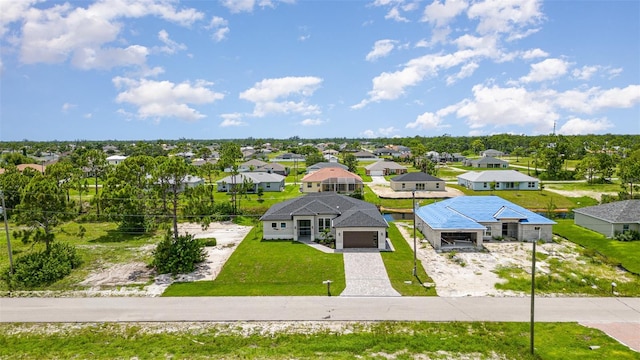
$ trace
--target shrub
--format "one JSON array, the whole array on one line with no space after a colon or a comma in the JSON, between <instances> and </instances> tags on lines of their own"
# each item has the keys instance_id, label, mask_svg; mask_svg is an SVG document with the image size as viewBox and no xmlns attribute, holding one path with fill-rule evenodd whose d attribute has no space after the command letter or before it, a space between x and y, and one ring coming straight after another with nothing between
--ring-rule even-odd
<instances>
[{"instance_id":1,"label":"shrub","mask_svg":"<svg viewBox=\"0 0 640 360\"><path fill-rule=\"evenodd\" d=\"M157 245L155 250L152 265L158 273L170 273L174 275L181 273L186 273L193 272L197 263L201 262L205 259L204 244L200 241L193 238L193 235L188 234L175 238L168 232L164 239Z\"/></svg>"},{"instance_id":2,"label":"shrub","mask_svg":"<svg viewBox=\"0 0 640 360\"><path fill-rule=\"evenodd\" d=\"M640 239L640 232L638 232L633 230L629 230L621 233L620 232L616 233L615 238L616 240L621 241L639 241Z\"/></svg>"},{"instance_id":3,"label":"shrub","mask_svg":"<svg viewBox=\"0 0 640 360\"><path fill-rule=\"evenodd\" d=\"M12 275L7 268L2 274L2 280L5 281L10 289L28 289L51 284L61 279L70 274L72 270L78 267L81 263L81 258L77 253L75 247L62 243L56 243L51 245L50 250L46 250L35 252L19 257L15 262L14 271Z\"/></svg>"}]
</instances>

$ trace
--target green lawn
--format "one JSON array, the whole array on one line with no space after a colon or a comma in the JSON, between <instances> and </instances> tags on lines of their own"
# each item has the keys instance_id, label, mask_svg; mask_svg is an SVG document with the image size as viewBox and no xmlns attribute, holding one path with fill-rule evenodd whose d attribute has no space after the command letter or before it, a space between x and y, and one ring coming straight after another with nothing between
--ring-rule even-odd
<instances>
[{"instance_id":1,"label":"green lawn","mask_svg":"<svg viewBox=\"0 0 640 360\"><path fill-rule=\"evenodd\" d=\"M344 268L342 254L329 254L321 252L306 245L288 240L262 240L262 232L260 226L256 226L240 244L225 264L221 272L214 281L205 281L189 283L179 283L171 285L162 296L305 296L326 295L327 291L323 281L332 280L331 290L333 294L338 294L344 290L345 286Z\"/></svg>"},{"instance_id":2,"label":"green lawn","mask_svg":"<svg viewBox=\"0 0 640 360\"><path fill-rule=\"evenodd\" d=\"M182 325L144 323L65 324L0 324L0 359L52 359L177 358L201 359L210 358L241 359L352 359L356 357L363 359L413 359L417 358L440 359L456 358L465 359L507 359L511 360L592 359L639 359L640 355L598 330L584 327L574 323L537 323L535 329L535 355L531 355L529 349L529 323L467 322L434 323L422 322L375 322L371 323L342 323L338 329L324 325L295 324L292 331L289 326L282 330L269 331L266 324L243 327L239 324L198 323ZM590 350L590 345L599 345L598 350Z\"/></svg>"},{"instance_id":3,"label":"green lawn","mask_svg":"<svg viewBox=\"0 0 640 360\"><path fill-rule=\"evenodd\" d=\"M433 281L425 272L420 260L416 261L417 278L413 276L413 253L412 249L399 231L392 221L388 230L389 237L395 249L395 252L382 252L381 254L392 285L402 296L437 296L435 287L426 288L421 284L428 283L433 283Z\"/></svg>"},{"instance_id":4,"label":"green lawn","mask_svg":"<svg viewBox=\"0 0 640 360\"><path fill-rule=\"evenodd\" d=\"M594 231L575 225L573 220L557 220L558 224L554 226L553 231L560 236L586 248L596 252L607 258L610 263L621 266L630 272L640 275L640 241L628 242L623 242L608 238Z\"/></svg>"},{"instance_id":5,"label":"green lawn","mask_svg":"<svg viewBox=\"0 0 640 360\"><path fill-rule=\"evenodd\" d=\"M471 190L459 185L448 185L447 186L461 190L465 195L476 196L485 196L494 195L502 197L504 199L519 205L528 209L540 209L545 210L552 206L556 209L572 209L578 207L588 206L597 204L596 200L588 197L570 198L546 190L538 191L532 190L526 191L506 190L484 191L477 191Z\"/></svg>"}]
</instances>

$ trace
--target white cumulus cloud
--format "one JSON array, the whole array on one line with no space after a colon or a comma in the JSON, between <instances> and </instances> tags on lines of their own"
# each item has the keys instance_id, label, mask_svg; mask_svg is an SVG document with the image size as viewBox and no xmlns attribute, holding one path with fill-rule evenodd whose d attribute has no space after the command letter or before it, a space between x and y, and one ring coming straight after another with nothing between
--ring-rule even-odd
<instances>
[{"instance_id":1,"label":"white cumulus cloud","mask_svg":"<svg viewBox=\"0 0 640 360\"><path fill-rule=\"evenodd\" d=\"M387 39L382 39L384 40L379 40L375 42L373 48L366 56L366 61L373 61L379 58L387 56L395 47L398 41Z\"/></svg>"},{"instance_id":2,"label":"white cumulus cloud","mask_svg":"<svg viewBox=\"0 0 640 360\"><path fill-rule=\"evenodd\" d=\"M318 119L305 119L299 123L304 126L317 126L322 124L326 122L325 121Z\"/></svg>"},{"instance_id":3,"label":"white cumulus cloud","mask_svg":"<svg viewBox=\"0 0 640 360\"><path fill-rule=\"evenodd\" d=\"M568 135L576 135L593 134L601 132L613 126L607 119L603 119L589 120L577 118L572 118L562 125L558 131L559 134Z\"/></svg>"},{"instance_id":4,"label":"white cumulus cloud","mask_svg":"<svg viewBox=\"0 0 640 360\"><path fill-rule=\"evenodd\" d=\"M318 89L322 82L321 78L309 76L303 77L288 77L268 79L263 80L257 83L251 88L240 93L239 98L255 103L253 116L260 117L275 113L296 113L306 115L320 114L320 108L316 105L308 104L306 100ZM300 101L289 100L290 96Z\"/></svg>"},{"instance_id":5,"label":"white cumulus cloud","mask_svg":"<svg viewBox=\"0 0 640 360\"><path fill-rule=\"evenodd\" d=\"M482 34L518 32L527 26L534 25L541 21L543 17L541 10L541 1L537 0L511 0L507 1L501 0L488 0L480 2L474 2L468 9L467 14L470 19L480 21L476 29L478 33ZM533 33L530 29L525 33Z\"/></svg>"},{"instance_id":6,"label":"white cumulus cloud","mask_svg":"<svg viewBox=\"0 0 640 360\"><path fill-rule=\"evenodd\" d=\"M167 117L173 117L188 121L195 121L206 116L191 107L191 104L208 104L223 99L224 95L213 91L208 87L214 84L203 80L199 80L193 83L186 81L178 84L168 81L157 81L145 79L136 79L121 77L117 77L112 80L116 87L123 90L116 97L116 103L127 103L137 107L137 117L142 118L152 118L157 119Z\"/></svg>"},{"instance_id":7,"label":"white cumulus cloud","mask_svg":"<svg viewBox=\"0 0 640 360\"><path fill-rule=\"evenodd\" d=\"M520 81L527 83L534 82L538 82L555 79L566 74L571 64L561 59L553 58L542 60L544 61L531 65L531 69L528 75L521 77Z\"/></svg>"},{"instance_id":8,"label":"white cumulus cloud","mask_svg":"<svg viewBox=\"0 0 640 360\"><path fill-rule=\"evenodd\" d=\"M446 25L454 18L467 9L468 5L467 1L463 0L446 0L443 2L436 0L426 7L423 14L422 21L431 23L438 27L441 27Z\"/></svg>"}]
</instances>

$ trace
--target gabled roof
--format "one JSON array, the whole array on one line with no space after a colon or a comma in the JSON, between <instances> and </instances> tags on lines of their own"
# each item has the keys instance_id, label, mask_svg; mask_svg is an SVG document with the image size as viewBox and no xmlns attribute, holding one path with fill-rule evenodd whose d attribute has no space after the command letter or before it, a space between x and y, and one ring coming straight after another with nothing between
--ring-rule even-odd
<instances>
[{"instance_id":1,"label":"gabled roof","mask_svg":"<svg viewBox=\"0 0 640 360\"><path fill-rule=\"evenodd\" d=\"M443 180L423 172L411 172L396 176L390 179L391 182L415 182L419 181L432 182L439 182Z\"/></svg>"},{"instance_id":2,"label":"gabled roof","mask_svg":"<svg viewBox=\"0 0 640 360\"><path fill-rule=\"evenodd\" d=\"M254 168L258 168L267 165L267 163L263 161L256 159L252 159L250 160L245 162L240 165L240 166L244 167L248 167L246 168L253 166Z\"/></svg>"},{"instance_id":3,"label":"gabled roof","mask_svg":"<svg viewBox=\"0 0 640 360\"><path fill-rule=\"evenodd\" d=\"M262 221L268 221L291 220L295 216L314 215L338 215L333 220L333 227L388 227L388 223L373 204L344 195L333 193L323 193L312 193L273 205L260 219Z\"/></svg>"},{"instance_id":4,"label":"gabled roof","mask_svg":"<svg viewBox=\"0 0 640 360\"><path fill-rule=\"evenodd\" d=\"M261 172L243 172L233 176L231 175L217 181L217 183L238 184L242 183L246 178L256 184L270 182L282 182L285 178L284 176L277 174L273 173Z\"/></svg>"},{"instance_id":5,"label":"gabled roof","mask_svg":"<svg viewBox=\"0 0 640 360\"><path fill-rule=\"evenodd\" d=\"M507 161L499 159L490 156L486 156L472 161L473 163L478 164L484 164L491 163L493 164L498 163L502 164L503 163L508 163Z\"/></svg>"},{"instance_id":6,"label":"gabled roof","mask_svg":"<svg viewBox=\"0 0 640 360\"><path fill-rule=\"evenodd\" d=\"M344 179L355 181L362 182L361 177L346 170L338 167L327 167L314 172L303 177L302 182L317 182L322 181L333 178Z\"/></svg>"},{"instance_id":7,"label":"gabled roof","mask_svg":"<svg viewBox=\"0 0 640 360\"><path fill-rule=\"evenodd\" d=\"M274 170L281 171L286 170L286 167L284 165L274 162L272 163L268 163L264 165L259 168L261 170Z\"/></svg>"},{"instance_id":8,"label":"gabled roof","mask_svg":"<svg viewBox=\"0 0 640 360\"><path fill-rule=\"evenodd\" d=\"M515 170L489 170L480 172L472 171L456 176L460 179L467 180L473 182L535 182L539 181L538 179L524 174L519 172Z\"/></svg>"},{"instance_id":9,"label":"gabled roof","mask_svg":"<svg viewBox=\"0 0 640 360\"><path fill-rule=\"evenodd\" d=\"M574 213L577 213L586 215L600 219L613 223L640 223L640 200L623 200L625 201L620 201L582 208L574 209Z\"/></svg>"},{"instance_id":10,"label":"gabled roof","mask_svg":"<svg viewBox=\"0 0 640 360\"><path fill-rule=\"evenodd\" d=\"M516 219L520 222L536 225L548 225L555 224L555 222L501 198L497 196L462 196L437 202L417 209L416 215L422 219L435 229L449 229L453 230L468 229L480 229L486 227L480 223L496 223L503 219Z\"/></svg>"},{"instance_id":11,"label":"gabled roof","mask_svg":"<svg viewBox=\"0 0 640 360\"><path fill-rule=\"evenodd\" d=\"M339 163L331 162L321 162L314 164L306 168L308 170L306 171L313 170L318 170L323 168L327 168L331 167L336 168L341 168L345 170L349 169L348 168L347 166Z\"/></svg>"},{"instance_id":12,"label":"gabled roof","mask_svg":"<svg viewBox=\"0 0 640 360\"><path fill-rule=\"evenodd\" d=\"M374 163L365 166L365 169L370 170L382 170L387 169L406 170L406 167L399 164L393 161L381 160Z\"/></svg>"}]
</instances>

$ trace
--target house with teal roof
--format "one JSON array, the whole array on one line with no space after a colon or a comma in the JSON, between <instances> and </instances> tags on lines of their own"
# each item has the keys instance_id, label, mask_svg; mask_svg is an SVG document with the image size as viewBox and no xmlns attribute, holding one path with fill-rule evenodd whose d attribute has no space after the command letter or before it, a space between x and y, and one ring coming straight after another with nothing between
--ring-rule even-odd
<instances>
[{"instance_id":1,"label":"house with teal roof","mask_svg":"<svg viewBox=\"0 0 640 360\"><path fill-rule=\"evenodd\" d=\"M420 231L436 250L472 247L479 249L483 248L483 242L496 238L500 238L514 241L533 241L537 240L552 241L552 226L556 222L497 196L461 196L433 203L416 209L415 213L416 229Z\"/></svg>"}]
</instances>

